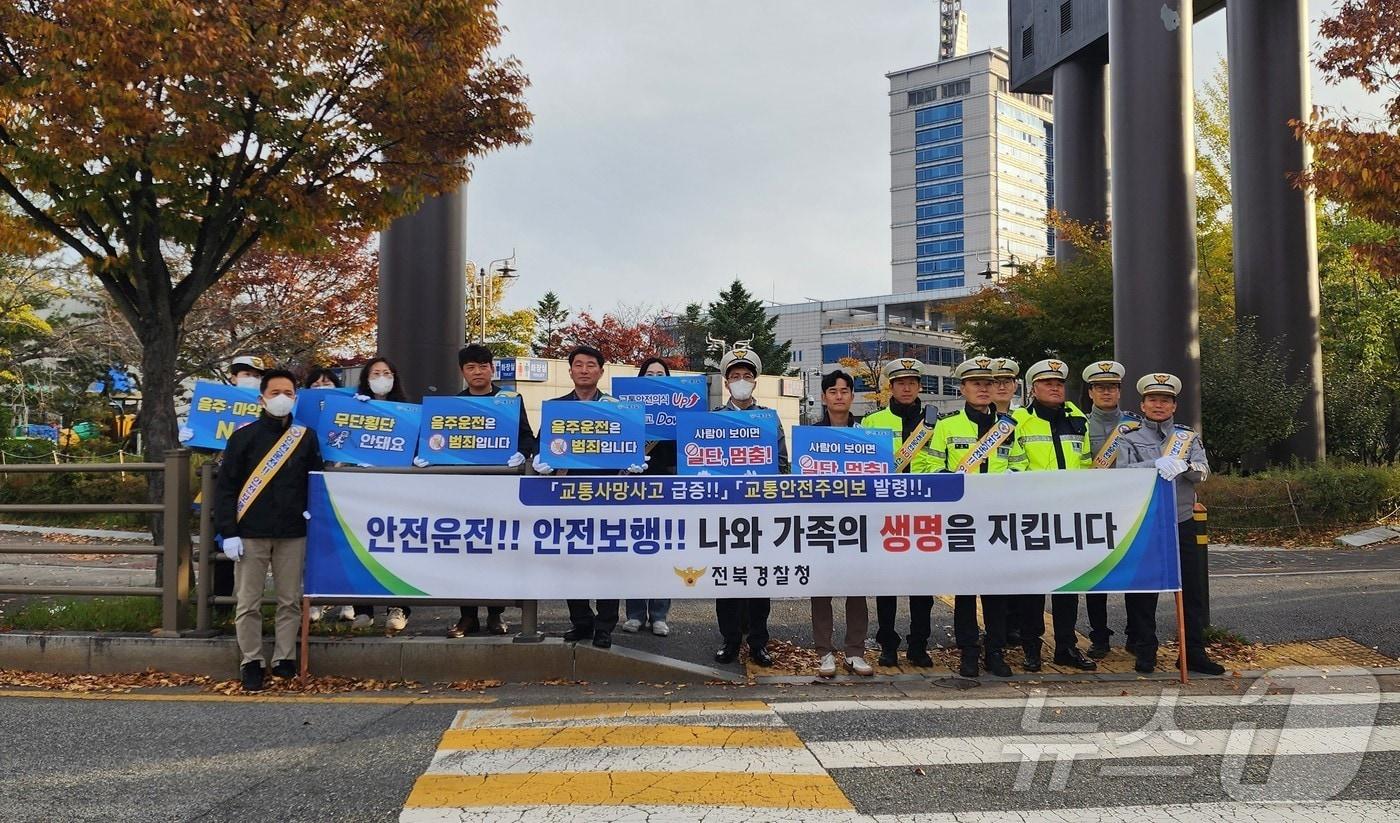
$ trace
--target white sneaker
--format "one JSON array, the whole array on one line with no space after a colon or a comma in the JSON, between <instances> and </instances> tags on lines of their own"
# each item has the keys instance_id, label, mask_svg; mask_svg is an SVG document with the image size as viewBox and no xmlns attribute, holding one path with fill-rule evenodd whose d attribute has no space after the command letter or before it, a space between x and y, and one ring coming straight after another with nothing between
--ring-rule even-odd
<instances>
[{"instance_id":1,"label":"white sneaker","mask_svg":"<svg viewBox=\"0 0 1400 823\"><path fill-rule=\"evenodd\" d=\"M872 676L874 672L870 664L861 656L850 655L845 658L846 667L853 673L860 676Z\"/></svg>"},{"instance_id":2,"label":"white sneaker","mask_svg":"<svg viewBox=\"0 0 1400 823\"><path fill-rule=\"evenodd\" d=\"M830 678L835 676L837 667L836 656L832 653L828 653L821 659L818 670L818 676L824 678Z\"/></svg>"},{"instance_id":3,"label":"white sneaker","mask_svg":"<svg viewBox=\"0 0 1400 823\"><path fill-rule=\"evenodd\" d=\"M321 606L312 606L309 611L309 621L313 623L318 623L322 620L324 608Z\"/></svg>"},{"instance_id":4,"label":"white sneaker","mask_svg":"<svg viewBox=\"0 0 1400 823\"><path fill-rule=\"evenodd\" d=\"M665 637L669 635L669 627L665 620L654 620L652 624L652 631L655 636Z\"/></svg>"},{"instance_id":5,"label":"white sneaker","mask_svg":"<svg viewBox=\"0 0 1400 823\"><path fill-rule=\"evenodd\" d=\"M622 631L630 633L637 633L641 627L641 621L636 619L627 619L622 625Z\"/></svg>"},{"instance_id":6,"label":"white sneaker","mask_svg":"<svg viewBox=\"0 0 1400 823\"><path fill-rule=\"evenodd\" d=\"M345 605L338 608L338 620L348 622L355 620L355 613L353 605Z\"/></svg>"},{"instance_id":7,"label":"white sneaker","mask_svg":"<svg viewBox=\"0 0 1400 823\"><path fill-rule=\"evenodd\" d=\"M388 611L385 625L387 631L395 633L402 631L407 626L407 617L402 608L396 607L390 607Z\"/></svg>"},{"instance_id":8,"label":"white sneaker","mask_svg":"<svg viewBox=\"0 0 1400 823\"><path fill-rule=\"evenodd\" d=\"M373 618L368 614L358 614L353 617L352 622L352 628L359 629L368 628L373 625Z\"/></svg>"}]
</instances>

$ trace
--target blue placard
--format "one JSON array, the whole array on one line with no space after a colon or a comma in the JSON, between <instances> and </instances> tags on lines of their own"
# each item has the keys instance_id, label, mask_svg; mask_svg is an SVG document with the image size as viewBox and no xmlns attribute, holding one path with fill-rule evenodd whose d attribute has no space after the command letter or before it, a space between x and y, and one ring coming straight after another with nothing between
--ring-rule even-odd
<instances>
[{"instance_id":1,"label":"blue placard","mask_svg":"<svg viewBox=\"0 0 1400 823\"><path fill-rule=\"evenodd\" d=\"M644 463L645 421L643 405L632 402L591 402L550 400L542 403L542 421L540 433L540 460L556 469L623 469Z\"/></svg>"},{"instance_id":2,"label":"blue placard","mask_svg":"<svg viewBox=\"0 0 1400 823\"><path fill-rule=\"evenodd\" d=\"M294 422L314 430L319 430L321 412L327 398L334 395L354 396L355 388L343 387L323 387L321 388L305 388L297 390L297 401L293 411Z\"/></svg>"},{"instance_id":3,"label":"blue placard","mask_svg":"<svg viewBox=\"0 0 1400 823\"><path fill-rule=\"evenodd\" d=\"M887 474L895 472L892 440L887 431L847 427L799 426L793 429L792 471L797 475L822 475Z\"/></svg>"},{"instance_id":4,"label":"blue placard","mask_svg":"<svg viewBox=\"0 0 1400 823\"><path fill-rule=\"evenodd\" d=\"M781 435L777 413L770 409L747 411L689 412L679 414L676 427L677 437L677 473L681 475L741 475L778 473L779 444Z\"/></svg>"},{"instance_id":5,"label":"blue placard","mask_svg":"<svg viewBox=\"0 0 1400 823\"><path fill-rule=\"evenodd\" d=\"M431 396L423 398L421 423L417 450L419 457L434 465L504 465L519 450L518 443L520 398L514 394L501 394L493 396Z\"/></svg>"},{"instance_id":6,"label":"blue placard","mask_svg":"<svg viewBox=\"0 0 1400 823\"><path fill-rule=\"evenodd\" d=\"M258 391L209 381L196 381L188 417L180 432L182 446L223 451L232 432L258 419L261 413Z\"/></svg>"},{"instance_id":7,"label":"blue placard","mask_svg":"<svg viewBox=\"0 0 1400 823\"><path fill-rule=\"evenodd\" d=\"M676 415L682 412L699 411L704 410L708 387L707 378L701 375L692 376L658 377L620 377L612 379L612 394L620 400L642 403L645 412L647 436L649 440L676 440Z\"/></svg>"},{"instance_id":8,"label":"blue placard","mask_svg":"<svg viewBox=\"0 0 1400 823\"><path fill-rule=\"evenodd\" d=\"M390 467L411 465L417 443L421 409L419 405L379 400L359 401L348 395L332 394L325 399L321 414L320 427L317 432L324 460L362 465Z\"/></svg>"}]
</instances>

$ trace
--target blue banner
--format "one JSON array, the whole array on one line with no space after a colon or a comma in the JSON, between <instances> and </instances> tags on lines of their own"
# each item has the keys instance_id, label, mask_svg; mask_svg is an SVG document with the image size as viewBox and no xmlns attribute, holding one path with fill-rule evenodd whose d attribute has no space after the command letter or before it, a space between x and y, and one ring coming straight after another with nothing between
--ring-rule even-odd
<instances>
[{"instance_id":1,"label":"blue banner","mask_svg":"<svg viewBox=\"0 0 1400 823\"><path fill-rule=\"evenodd\" d=\"M431 396L423 398L417 456L433 465L504 465L518 450L520 398L513 393L491 396Z\"/></svg>"},{"instance_id":2,"label":"blue banner","mask_svg":"<svg viewBox=\"0 0 1400 823\"><path fill-rule=\"evenodd\" d=\"M550 400L542 403L542 422L540 432L540 460L556 469L623 469L644 463L645 421L641 403L560 401Z\"/></svg>"},{"instance_id":3,"label":"blue banner","mask_svg":"<svg viewBox=\"0 0 1400 823\"><path fill-rule=\"evenodd\" d=\"M332 394L326 398L321 415L320 428L316 430L323 458L329 461L371 466L394 467L411 465L417 443L421 409L419 405L379 400L359 401L348 395Z\"/></svg>"},{"instance_id":4,"label":"blue banner","mask_svg":"<svg viewBox=\"0 0 1400 823\"><path fill-rule=\"evenodd\" d=\"M494 372L493 379L502 382L548 382L549 361L531 358L499 358L494 361Z\"/></svg>"},{"instance_id":5,"label":"blue banner","mask_svg":"<svg viewBox=\"0 0 1400 823\"><path fill-rule=\"evenodd\" d=\"M196 382L186 423L180 429L180 441L183 446L223 451L230 435L237 429L257 420L261 413L259 391L203 380Z\"/></svg>"},{"instance_id":6,"label":"blue banner","mask_svg":"<svg viewBox=\"0 0 1400 823\"><path fill-rule=\"evenodd\" d=\"M681 475L731 475L776 474L778 470L779 440L781 436L777 413L770 409L747 411L693 412L680 413L677 422L677 473Z\"/></svg>"},{"instance_id":7,"label":"blue banner","mask_svg":"<svg viewBox=\"0 0 1400 823\"><path fill-rule=\"evenodd\" d=\"M708 381L704 375L691 376L661 377L621 377L612 379L612 394L620 400L642 403L645 412L647 436L649 440L676 440L676 415L682 412L703 411L708 393Z\"/></svg>"},{"instance_id":8,"label":"blue banner","mask_svg":"<svg viewBox=\"0 0 1400 823\"><path fill-rule=\"evenodd\" d=\"M323 406L327 398L334 395L353 396L356 390L348 387L333 388L305 388L297 390L297 400L293 413L294 422L313 430L320 430L320 418Z\"/></svg>"},{"instance_id":9,"label":"blue banner","mask_svg":"<svg viewBox=\"0 0 1400 823\"><path fill-rule=\"evenodd\" d=\"M892 440L886 431L861 429L852 427L799 426L793 429L792 452L792 469L794 474L811 475L865 475L894 473L894 460Z\"/></svg>"}]
</instances>

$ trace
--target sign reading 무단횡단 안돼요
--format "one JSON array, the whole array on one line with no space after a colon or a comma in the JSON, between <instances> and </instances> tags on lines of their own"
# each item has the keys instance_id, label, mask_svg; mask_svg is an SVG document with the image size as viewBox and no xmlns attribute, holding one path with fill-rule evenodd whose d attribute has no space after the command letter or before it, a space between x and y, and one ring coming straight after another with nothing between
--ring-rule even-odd
<instances>
[{"instance_id":1,"label":"sign reading \ubb34\ub2e8\ud6a1\ub2e8 \uc548\ub3fc\uc694","mask_svg":"<svg viewBox=\"0 0 1400 823\"><path fill-rule=\"evenodd\" d=\"M655 477L651 476L540 477L347 473L312 474L305 592L317 596L549 599L596 597L642 598L789 597L859 595L1167 591L1180 588L1173 487L1149 468L1091 472L842 476Z\"/></svg>"}]
</instances>

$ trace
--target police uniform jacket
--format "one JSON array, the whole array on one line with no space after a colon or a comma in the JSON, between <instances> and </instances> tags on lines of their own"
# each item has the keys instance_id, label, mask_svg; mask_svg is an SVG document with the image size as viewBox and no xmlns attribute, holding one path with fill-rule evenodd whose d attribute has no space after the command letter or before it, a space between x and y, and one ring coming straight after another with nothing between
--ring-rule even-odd
<instances>
[{"instance_id":1,"label":"police uniform jacket","mask_svg":"<svg viewBox=\"0 0 1400 823\"><path fill-rule=\"evenodd\" d=\"M886 430L892 434L894 451L898 453L904 442L922 422L932 430L937 424L936 411L931 407L925 407L917 397L913 403L906 406L891 399L887 407L865 416L861 422L861 428ZM931 473L939 470L939 463L926 446L914 454L904 471L908 473Z\"/></svg>"},{"instance_id":2,"label":"police uniform jacket","mask_svg":"<svg viewBox=\"0 0 1400 823\"><path fill-rule=\"evenodd\" d=\"M966 403L963 409L940 416L935 426L928 450L937 465L936 471L955 472L980 439L993 427L999 416L993 411L983 412ZM976 473L999 473L1026 469L1026 457L1013 432L972 471Z\"/></svg>"},{"instance_id":3,"label":"police uniform jacket","mask_svg":"<svg viewBox=\"0 0 1400 823\"><path fill-rule=\"evenodd\" d=\"M1092 465L1086 417L1073 403L1065 402L1062 407L1051 409L1034 402L1029 406L1015 410L1012 414L1017 426L1015 437L1018 445L1024 450L1028 470L1034 471L1086 469Z\"/></svg>"},{"instance_id":4,"label":"police uniform jacket","mask_svg":"<svg viewBox=\"0 0 1400 823\"><path fill-rule=\"evenodd\" d=\"M1172 419L1159 423L1144 419L1141 427L1121 436L1116 468L1149 467L1160 457L1166 444L1176 427ZM1209 464L1201 439L1198 435L1193 441L1187 458L1188 470L1177 476L1174 481L1176 496L1176 520L1180 522L1191 518L1196 500L1195 485L1205 480L1209 475Z\"/></svg>"},{"instance_id":5,"label":"police uniform jacket","mask_svg":"<svg viewBox=\"0 0 1400 823\"><path fill-rule=\"evenodd\" d=\"M1093 406L1088 415L1088 429L1091 456L1098 453L1113 431L1124 419L1124 415L1121 410L1117 409L1105 412Z\"/></svg>"},{"instance_id":6,"label":"police uniform jacket","mask_svg":"<svg viewBox=\"0 0 1400 823\"><path fill-rule=\"evenodd\" d=\"M292 422L292 416L277 418L263 412L257 420L233 432L227 442L218 476L213 514L215 527L221 537L292 539L305 537L309 472L322 470L323 465L315 432L309 429L264 490L253 502L241 520L237 516L237 499L250 475L277 443Z\"/></svg>"}]
</instances>

